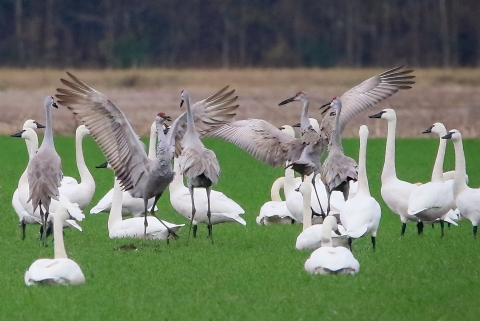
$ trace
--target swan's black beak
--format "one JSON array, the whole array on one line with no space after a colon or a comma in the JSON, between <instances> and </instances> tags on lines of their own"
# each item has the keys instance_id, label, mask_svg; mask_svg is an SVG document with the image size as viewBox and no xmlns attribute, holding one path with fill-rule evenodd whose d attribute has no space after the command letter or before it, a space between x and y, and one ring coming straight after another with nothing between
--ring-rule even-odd
<instances>
[{"instance_id":1,"label":"swan's black beak","mask_svg":"<svg viewBox=\"0 0 480 321\"><path fill-rule=\"evenodd\" d=\"M431 131L434 126L433 125L429 127L429 128L422 132L422 134L431 133Z\"/></svg>"},{"instance_id":2,"label":"swan's black beak","mask_svg":"<svg viewBox=\"0 0 480 321\"><path fill-rule=\"evenodd\" d=\"M101 164L97 166L95 167L97 168L107 168L108 164L108 162L106 162Z\"/></svg>"},{"instance_id":3,"label":"swan's black beak","mask_svg":"<svg viewBox=\"0 0 480 321\"><path fill-rule=\"evenodd\" d=\"M58 108L58 104L57 106L56 102L52 102L52 106L56 108Z\"/></svg>"},{"instance_id":4,"label":"swan's black beak","mask_svg":"<svg viewBox=\"0 0 480 321\"><path fill-rule=\"evenodd\" d=\"M169 116L165 115L161 117L167 121L171 121L173 119Z\"/></svg>"},{"instance_id":5,"label":"swan's black beak","mask_svg":"<svg viewBox=\"0 0 480 321\"><path fill-rule=\"evenodd\" d=\"M453 132L450 132L444 136L440 137L443 139L451 139L453 134Z\"/></svg>"},{"instance_id":6,"label":"swan's black beak","mask_svg":"<svg viewBox=\"0 0 480 321\"><path fill-rule=\"evenodd\" d=\"M17 137L21 138L22 134L26 131L24 130L21 131L11 135L11 137Z\"/></svg>"},{"instance_id":7,"label":"swan's black beak","mask_svg":"<svg viewBox=\"0 0 480 321\"><path fill-rule=\"evenodd\" d=\"M279 106L284 105L291 102L295 100L296 96L290 98L286 100L285 100L280 103L279 102Z\"/></svg>"},{"instance_id":8,"label":"swan's black beak","mask_svg":"<svg viewBox=\"0 0 480 321\"><path fill-rule=\"evenodd\" d=\"M342 235L338 229L338 228L335 230L334 231L335 233L340 236Z\"/></svg>"},{"instance_id":9,"label":"swan's black beak","mask_svg":"<svg viewBox=\"0 0 480 321\"><path fill-rule=\"evenodd\" d=\"M292 125L290 126L292 127L301 127L301 123L297 123Z\"/></svg>"},{"instance_id":10,"label":"swan's black beak","mask_svg":"<svg viewBox=\"0 0 480 321\"><path fill-rule=\"evenodd\" d=\"M382 111L378 113L373 115L367 116L370 118L381 118L382 116L385 112L386 111Z\"/></svg>"},{"instance_id":11,"label":"swan's black beak","mask_svg":"<svg viewBox=\"0 0 480 321\"><path fill-rule=\"evenodd\" d=\"M38 129L45 128L45 126L35 121L34 124L35 122L36 126Z\"/></svg>"}]
</instances>

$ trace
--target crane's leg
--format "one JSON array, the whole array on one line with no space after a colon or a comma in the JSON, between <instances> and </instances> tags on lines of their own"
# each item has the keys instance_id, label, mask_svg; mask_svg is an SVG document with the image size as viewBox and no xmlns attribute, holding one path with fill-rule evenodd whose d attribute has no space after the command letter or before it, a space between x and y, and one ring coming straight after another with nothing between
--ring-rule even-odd
<instances>
[{"instance_id":1,"label":"crane's leg","mask_svg":"<svg viewBox=\"0 0 480 321\"><path fill-rule=\"evenodd\" d=\"M373 247L374 252L376 248L376 236L373 236L372 234L371 239L372 245Z\"/></svg>"},{"instance_id":2,"label":"crane's leg","mask_svg":"<svg viewBox=\"0 0 480 321\"><path fill-rule=\"evenodd\" d=\"M440 219L441 234L441 238L445 237L444 236L444 220Z\"/></svg>"},{"instance_id":3,"label":"crane's leg","mask_svg":"<svg viewBox=\"0 0 480 321\"><path fill-rule=\"evenodd\" d=\"M326 215L328 216L330 211L330 203L331 193L327 188L327 201L328 199L327 206L327 211Z\"/></svg>"},{"instance_id":4,"label":"crane's leg","mask_svg":"<svg viewBox=\"0 0 480 321\"><path fill-rule=\"evenodd\" d=\"M192 229L193 229L193 238L197 238L196 237L198 226L199 225L195 224Z\"/></svg>"},{"instance_id":5,"label":"crane's leg","mask_svg":"<svg viewBox=\"0 0 480 321\"><path fill-rule=\"evenodd\" d=\"M41 200L39 203L40 217L41 215L42 224L41 233L42 245L45 246L46 246L46 216L43 211L42 206Z\"/></svg>"},{"instance_id":6,"label":"crane's leg","mask_svg":"<svg viewBox=\"0 0 480 321\"><path fill-rule=\"evenodd\" d=\"M22 231L22 239L23 241L26 237L26 232L25 234L26 226L25 220L24 218L20 221L19 226L21 227Z\"/></svg>"},{"instance_id":7,"label":"crane's leg","mask_svg":"<svg viewBox=\"0 0 480 321\"><path fill-rule=\"evenodd\" d=\"M148 210L148 199L144 198L144 229L144 236L146 236L146 230L148 226L147 216ZM153 209L154 207L156 205L153 205Z\"/></svg>"},{"instance_id":8,"label":"crane's leg","mask_svg":"<svg viewBox=\"0 0 480 321\"><path fill-rule=\"evenodd\" d=\"M207 208L208 226L209 232L209 236L211 239L212 246L214 242L213 239L213 237L211 219L210 201L210 197L211 187L206 187L207 199L207 203L208 207Z\"/></svg>"},{"instance_id":9,"label":"crane's leg","mask_svg":"<svg viewBox=\"0 0 480 321\"><path fill-rule=\"evenodd\" d=\"M432 228L433 230L434 228L434 223L431 224Z\"/></svg>"},{"instance_id":10,"label":"crane's leg","mask_svg":"<svg viewBox=\"0 0 480 321\"><path fill-rule=\"evenodd\" d=\"M348 237L348 243L351 253L352 251L352 244L353 240L352 237Z\"/></svg>"},{"instance_id":11,"label":"crane's leg","mask_svg":"<svg viewBox=\"0 0 480 321\"><path fill-rule=\"evenodd\" d=\"M48 222L47 224L46 233L46 238L47 238L52 234L53 230L53 224L52 222Z\"/></svg>"},{"instance_id":12,"label":"crane's leg","mask_svg":"<svg viewBox=\"0 0 480 321\"><path fill-rule=\"evenodd\" d=\"M156 196L155 197L154 203L150 212L152 216L153 216L158 219L167 230L168 231L167 242L168 244L169 237L172 236L176 239L178 238L178 237L175 232L168 227L164 222L155 215L155 213L154 209L158 201L163 194L163 192ZM148 200L149 199L145 200L145 212L146 214L147 212L147 206ZM145 221L147 227L148 225L147 219L145 214ZM146 227L145 228L145 234L146 232Z\"/></svg>"},{"instance_id":13,"label":"crane's leg","mask_svg":"<svg viewBox=\"0 0 480 321\"><path fill-rule=\"evenodd\" d=\"M347 182L344 186L342 190L342 191L344 198L345 202L347 201L349 196L349 192L350 186L348 180Z\"/></svg>"},{"instance_id":14,"label":"crane's leg","mask_svg":"<svg viewBox=\"0 0 480 321\"><path fill-rule=\"evenodd\" d=\"M196 211L194 203L194 189L193 185L189 184L188 188L190 193L191 199L192 208L191 219L190 224L188 237L187 241L187 245L188 245L191 231L194 218ZM194 232L194 236L196 236L196 229Z\"/></svg>"},{"instance_id":15,"label":"crane's leg","mask_svg":"<svg viewBox=\"0 0 480 321\"><path fill-rule=\"evenodd\" d=\"M479 228L475 225L474 227L473 225L473 231L474 237L476 240L477 234L477 228Z\"/></svg>"},{"instance_id":16,"label":"crane's leg","mask_svg":"<svg viewBox=\"0 0 480 321\"><path fill-rule=\"evenodd\" d=\"M324 211L323 210L318 194L316 187L315 180L315 178L317 174L316 172L313 176L312 181L312 185L313 185L316 196L319 206L321 210L321 215L324 220L326 216Z\"/></svg>"}]
</instances>

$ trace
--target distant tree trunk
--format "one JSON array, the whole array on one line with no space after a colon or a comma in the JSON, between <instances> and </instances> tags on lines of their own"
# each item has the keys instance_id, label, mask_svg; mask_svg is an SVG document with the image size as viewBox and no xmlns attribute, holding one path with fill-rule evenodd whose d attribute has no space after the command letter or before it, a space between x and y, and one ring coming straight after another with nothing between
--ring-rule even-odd
<instances>
[{"instance_id":1,"label":"distant tree trunk","mask_svg":"<svg viewBox=\"0 0 480 321\"><path fill-rule=\"evenodd\" d=\"M223 18L224 30L222 38L222 64L223 68L228 68L230 64L229 55L229 43L230 29L231 29L230 25L230 21L227 13L226 6L225 9L223 13Z\"/></svg>"},{"instance_id":2,"label":"distant tree trunk","mask_svg":"<svg viewBox=\"0 0 480 321\"><path fill-rule=\"evenodd\" d=\"M346 28L345 33L345 37L346 59L346 63L349 67L354 65L354 44L355 40L354 35L354 28L356 27L354 21L354 1L346 1L346 19L345 24Z\"/></svg>"},{"instance_id":3,"label":"distant tree trunk","mask_svg":"<svg viewBox=\"0 0 480 321\"><path fill-rule=\"evenodd\" d=\"M383 21L382 25L383 25L381 37L381 56L378 62L383 66L389 65L389 57L391 50L390 45L391 29L391 25L390 4L388 0L383 3Z\"/></svg>"},{"instance_id":4,"label":"distant tree trunk","mask_svg":"<svg viewBox=\"0 0 480 321\"><path fill-rule=\"evenodd\" d=\"M115 28L114 9L112 5L112 0L105 0L104 4L105 4L104 26L105 30L104 39L104 46L105 62L107 67L113 67L115 36Z\"/></svg>"},{"instance_id":5,"label":"distant tree trunk","mask_svg":"<svg viewBox=\"0 0 480 321\"><path fill-rule=\"evenodd\" d=\"M55 27L54 25L55 21L54 12L55 0L46 0L46 5L45 9L46 9L44 21L44 31L45 29L44 37L45 59L45 64L48 66L53 66L55 62L56 56L55 48L57 43L55 32Z\"/></svg>"},{"instance_id":6,"label":"distant tree trunk","mask_svg":"<svg viewBox=\"0 0 480 321\"><path fill-rule=\"evenodd\" d=\"M22 0L15 0L15 32L17 45L18 55L18 60L20 65L24 67L25 59L25 49L23 31L23 15Z\"/></svg>"},{"instance_id":7,"label":"distant tree trunk","mask_svg":"<svg viewBox=\"0 0 480 321\"><path fill-rule=\"evenodd\" d=\"M420 66L421 62L420 61L420 23L420 8L418 4L418 0L411 0L410 3L411 20L412 38L412 64L415 66Z\"/></svg>"},{"instance_id":8,"label":"distant tree trunk","mask_svg":"<svg viewBox=\"0 0 480 321\"><path fill-rule=\"evenodd\" d=\"M461 4L457 0L453 0L452 2L451 15L451 32L450 36L451 42L451 65L456 66L460 65L459 64L458 43L458 25L460 9Z\"/></svg>"},{"instance_id":9,"label":"distant tree trunk","mask_svg":"<svg viewBox=\"0 0 480 321\"><path fill-rule=\"evenodd\" d=\"M449 40L448 17L446 4L446 0L439 0L440 22L440 28L442 48L442 61L443 67L450 67L450 45Z\"/></svg>"},{"instance_id":10,"label":"distant tree trunk","mask_svg":"<svg viewBox=\"0 0 480 321\"><path fill-rule=\"evenodd\" d=\"M239 64L241 67L245 67L246 63L246 39L247 17L247 8L245 2L242 1L241 4L240 14L239 33Z\"/></svg>"}]
</instances>

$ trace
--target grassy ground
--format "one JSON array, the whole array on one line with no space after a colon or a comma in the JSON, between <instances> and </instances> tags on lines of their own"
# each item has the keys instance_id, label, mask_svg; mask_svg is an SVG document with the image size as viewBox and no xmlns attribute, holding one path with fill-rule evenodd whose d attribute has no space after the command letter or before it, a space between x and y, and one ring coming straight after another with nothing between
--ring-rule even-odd
<instances>
[{"instance_id":1,"label":"grassy ground","mask_svg":"<svg viewBox=\"0 0 480 321\"><path fill-rule=\"evenodd\" d=\"M11 206L11 196L27 159L24 143L20 139L0 136L1 155L0 196L0 285L1 319L9 320L58 318L72 320L124 319L207 320L328 320L333 319L354 320L474 320L478 314L478 289L480 285L480 245L472 237L471 223L464 221L446 231L446 238L440 239L440 228L426 227L424 236L417 236L415 225L409 225L405 236L400 238L400 219L385 207L379 196L380 177L385 145L385 139L371 139L368 148L368 172L372 194L382 203L382 216L376 252L372 251L369 238L354 241L354 254L362 267L356 276L309 276L302 267L310 253L294 250L295 239L301 230L301 225L260 227L254 222L260 207L268 199L270 185L283 169L273 169L254 160L236 147L214 140L207 140L207 145L216 152L222 167L221 179L215 189L223 191L242 205L246 212L247 228L234 223L214 226L215 245L211 246L204 226L200 226L198 238L186 246L187 228L180 230L180 239L169 243L126 239L110 240L107 233L107 215L88 215L82 223L83 233L70 229L65 231L67 254L80 265L86 277L86 284L74 287L26 287L23 280L24 272L35 259L42 257L53 257L53 245L45 248L40 245L37 226L27 226L27 239L22 242L15 213ZM428 180L438 144L436 139L402 139L397 142L397 170L399 178L414 182ZM113 184L113 173L107 170L95 170L94 166L103 162L104 158L93 140L88 138L84 143L87 164L96 179L97 190L91 205L95 204ZM467 140L465 147L470 186L480 186L480 177L475 165L480 162L480 142ZM78 177L74 162L73 137L56 137L56 147L62 157L65 174ZM167 193L159 204L160 216L172 222L188 223L175 213L169 203ZM359 140L349 139L344 143L347 154L357 158ZM453 151L449 143L445 171L454 168Z\"/></svg>"}]
</instances>

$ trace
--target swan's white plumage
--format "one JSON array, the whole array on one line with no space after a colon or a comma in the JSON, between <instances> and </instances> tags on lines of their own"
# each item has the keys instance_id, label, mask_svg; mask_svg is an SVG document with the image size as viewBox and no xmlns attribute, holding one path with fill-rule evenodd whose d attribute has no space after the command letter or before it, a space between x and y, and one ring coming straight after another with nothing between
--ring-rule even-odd
<instances>
[{"instance_id":1,"label":"swan's white plumage","mask_svg":"<svg viewBox=\"0 0 480 321\"><path fill-rule=\"evenodd\" d=\"M301 232L297 238L295 246L297 250L311 249L314 250L320 248L321 244L323 224L316 224L307 228ZM331 234L333 247L343 246L348 248L348 240L347 235L345 229L342 225L338 225L338 230L343 235L338 235L332 231Z\"/></svg>"}]
</instances>

